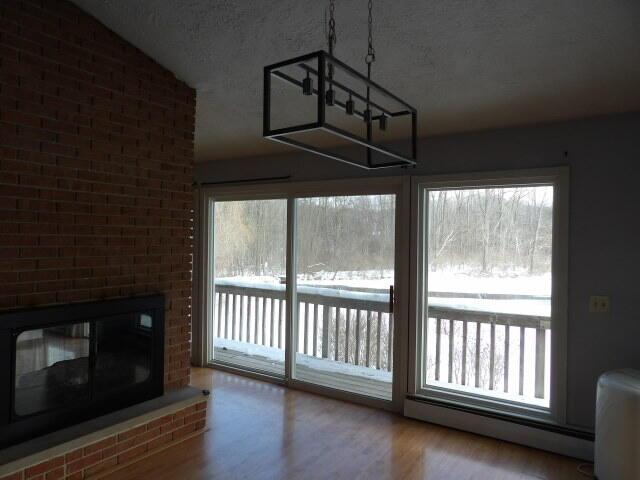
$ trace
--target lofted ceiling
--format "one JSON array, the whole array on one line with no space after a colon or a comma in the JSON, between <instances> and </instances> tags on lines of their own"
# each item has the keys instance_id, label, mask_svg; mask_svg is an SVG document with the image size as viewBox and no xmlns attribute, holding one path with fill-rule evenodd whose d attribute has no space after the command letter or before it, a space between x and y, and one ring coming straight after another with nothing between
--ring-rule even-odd
<instances>
[{"instance_id":1,"label":"lofted ceiling","mask_svg":"<svg viewBox=\"0 0 640 480\"><path fill-rule=\"evenodd\" d=\"M640 2L636 0L477 0L374 0L374 41L377 57L374 70L374 80L419 108L419 136L520 125L640 109ZM77 5L159 62L197 90L196 161L252 156L287 151L291 148L262 139L262 66L324 47L324 18L328 1L320 0L74 0ZM364 71L363 57L366 50L366 0L337 0L336 5L337 37L336 56Z\"/></svg>"}]
</instances>

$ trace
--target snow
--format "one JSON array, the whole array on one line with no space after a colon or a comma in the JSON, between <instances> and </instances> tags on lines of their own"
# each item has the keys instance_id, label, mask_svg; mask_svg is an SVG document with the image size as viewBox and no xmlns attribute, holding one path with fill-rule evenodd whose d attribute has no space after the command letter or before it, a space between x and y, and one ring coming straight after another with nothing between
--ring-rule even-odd
<instances>
[{"instance_id":1,"label":"snow","mask_svg":"<svg viewBox=\"0 0 640 480\"><path fill-rule=\"evenodd\" d=\"M392 373L390 372L346 363L297 353L296 358L297 365L320 371L324 373L336 373L364 378L391 383L392 379ZM215 347L226 349L249 356L259 357L273 363L284 364L285 358L285 350L267 346L252 344L234 340L215 338Z\"/></svg>"},{"instance_id":2,"label":"snow","mask_svg":"<svg viewBox=\"0 0 640 480\"><path fill-rule=\"evenodd\" d=\"M537 300L508 300L461 298L451 298L429 297L429 306L468 311L488 313L511 314L517 314L533 316L550 317L550 301L545 299Z\"/></svg>"},{"instance_id":3,"label":"snow","mask_svg":"<svg viewBox=\"0 0 640 480\"><path fill-rule=\"evenodd\" d=\"M551 304L550 300L551 274L528 276L515 272L488 276L452 271L429 272L429 293L466 294L465 296L454 297L429 296L429 306L436 307L490 313L517 314L546 317L550 316ZM298 279L298 292L323 296L340 297L376 302L385 302L388 298L388 287L393 284L392 271L382 271L382 279L379 271L352 272L337 272L334 279L334 273L321 272L314 275L315 279ZM250 288L267 288L285 292L285 285L280 282L280 277L268 276L238 276L217 279L216 283L222 285L241 285ZM510 295L540 297L511 299L495 298L468 298L469 295ZM351 289L363 289L358 292Z\"/></svg>"},{"instance_id":4,"label":"snow","mask_svg":"<svg viewBox=\"0 0 640 480\"><path fill-rule=\"evenodd\" d=\"M523 295L542 296L550 296L551 290L551 273L530 276L518 270L502 273L495 273L491 275L474 274L467 271L453 271L436 271L428 273L429 290L433 292L441 292ZM298 284L310 284L322 286L341 285L351 287L373 289L387 289L394 283L393 276L393 271L384 271L382 277L379 271L368 271L366 272L339 272L333 279L333 273L325 272L319 272L318 278L298 280ZM274 277L261 277L266 279Z\"/></svg>"}]
</instances>

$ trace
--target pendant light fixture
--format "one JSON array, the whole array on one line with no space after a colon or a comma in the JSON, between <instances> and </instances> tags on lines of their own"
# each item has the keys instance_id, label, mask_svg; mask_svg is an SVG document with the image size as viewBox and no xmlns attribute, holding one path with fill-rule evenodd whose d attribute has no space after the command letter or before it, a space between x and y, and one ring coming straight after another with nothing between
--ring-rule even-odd
<instances>
[{"instance_id":1,"label":"pendant light fixture","mask_svg":"<svg viewBox=\"0 0 640 480\"><path fill-rule=\"evenodd\" d=\"M372 80L372 66L376 59L373 40L372 0L368 0L368 39L367 52L364 58L367 72L366 76L334 57L334 48L336 43L335 0L329 0L328 51L322 50L293 58L264 67L263 137L286 144L300 149L365 169L374 169L415 165L417 156L416 148L417 116L416 109Z\"/></svg>"}]
</instances>

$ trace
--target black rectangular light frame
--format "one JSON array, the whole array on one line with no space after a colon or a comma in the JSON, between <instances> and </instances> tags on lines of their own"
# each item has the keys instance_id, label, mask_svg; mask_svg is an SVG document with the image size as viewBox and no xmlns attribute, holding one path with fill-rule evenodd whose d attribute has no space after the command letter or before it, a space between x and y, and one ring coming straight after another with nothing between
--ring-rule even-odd
<instances>
[{"instance_id":1,"label":"black rectangular light frame","mask_svg":"<svg viewBox=\"0 0 640 480\"><path fill-rule=\"evenodd\" d=\"M368 170L395 167L415 166L417 158L417 113L416 109L368 78L324 51L320 50L312 53L296 57L264 67L263 136L271 140L290 145L303 150ZM325 71L327 63L334 64L377 93L401 105L405 109L397 111L390 111L371 101L367 103L389 117L411 116L411 157L372 142L371 128L367 128L367 139L334 126L326 122L325 113L326 105L324 101L327 81ZM271 129L271 76L275 77L302 88L302 82L278 70L283 67L297 64L309 74L317 78L317 88L313 88L312 92L317 98L317 121L284 128ZM325 131L365 147L367 152L365 162L359 163L342 155L315 147L291 138L290 135L316 130ZM339 82L332 80L332 87L347 93L360 100L367 101L365 97ZM372 150L391 158L391 162L377 163L372 162ZM318 70L313 69L304 63L315 59L317 60ZM332 108L346 109L346 103L336 101ZM353 114L364 119L364 112L355 110ZM372 120L377 120L379 116L374 116Z\"/></svg>"}]
</instances>

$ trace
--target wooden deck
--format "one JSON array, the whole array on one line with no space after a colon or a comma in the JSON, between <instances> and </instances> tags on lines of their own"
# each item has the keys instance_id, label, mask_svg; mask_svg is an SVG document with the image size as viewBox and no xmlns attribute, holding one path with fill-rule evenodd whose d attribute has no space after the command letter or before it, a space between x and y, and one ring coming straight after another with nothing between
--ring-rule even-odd
<instances>
[{"instance_id":1,"label":"wooden deck","mask_svg":"<svg viewBox=\"0 0 640 480\"><path fill-rule=\"evenodd\" d=\"M199 387L211 389L213 394L208 413L208 429L205 433L108 476L107 480L176 480L235 479L270 480L290 479L319 480L323 479L370 480L578 480L586 478L576 471L580 461L550 453L405 418L391 413L307 393L210 369L194 369L191 383Z\"/></svg>"},{"instance_id":2,"label":"wooden deck","mask_svg":"<svg viewBox=\"0 0 640 480\"><path fill-rule=\"evenodd\" d=\"M331 364L332 369L310 368L304 365L298 364L296 368L296 379L331 388L391 401L392 393L391 373L388 373L388 381L365 377L367 368L361 367L362 375L348 374L334 371L337 362L319 358L312 358L313 364L322 367L323 362ZM263 372L273 375L284 376L284 363L275 361L271 359L254 355L249 356L241 352L227 349L215 348L215 360L224 364L255 371ZM349 365L344 366L353 371L355 366ZM309 357L298 353L298 357Z\"/></svg>"}]
</instances>

